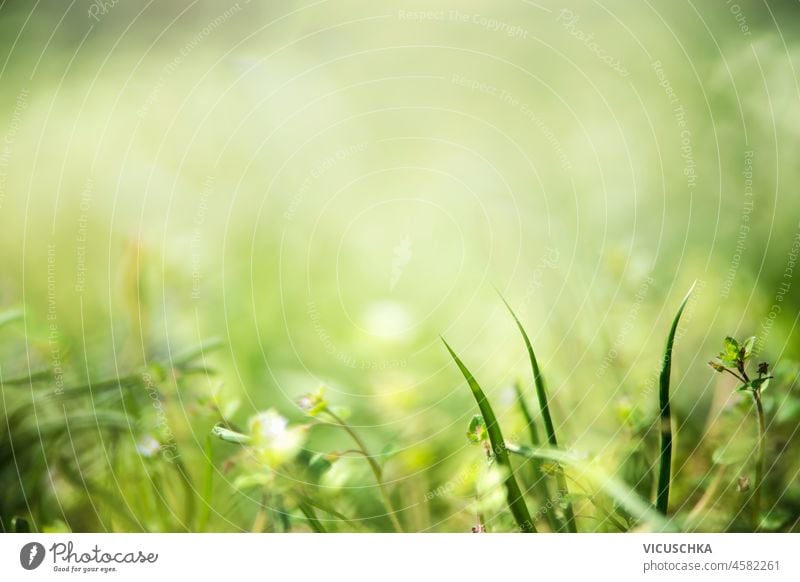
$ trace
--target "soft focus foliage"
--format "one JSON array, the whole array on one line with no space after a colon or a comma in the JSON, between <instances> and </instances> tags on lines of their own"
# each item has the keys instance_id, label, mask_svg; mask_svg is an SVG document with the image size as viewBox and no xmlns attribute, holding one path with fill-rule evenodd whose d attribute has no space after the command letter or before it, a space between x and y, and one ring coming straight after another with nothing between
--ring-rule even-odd
<instances>
[{"instance_id":1,"label":"soft focus foliage","mask_svg":"<svg viewBox=\"0 0 800 582\"><path fill-rule=\"evenodd\" d=\"M526 349L493 286L500 290L526 327L547 382L560 446L582 462L563 467L568 497L553 487L559 463L516 455L510 458L537 529L548 532L572 505L582 532L644 529L637 500L653 497L658 456L658 378L667 330L684 291L698 281L678 330L672 367L673 471L670 513L684 530L748 531L757 427L753 399L730 374L707 368L723 337L754 339L726 342L715 366L735 367L742 354L753 371L762 360L775 364L763 400L767 430L762 529L787 531L800 529L800 348L797 261L800 251L797 143L800 138L800 9L796 3L726 2L508 2L437 0L411 10L407 2L194 2L116 3L106 9L48 0L0 3L0 418L0 530L12 529L18 517L39 531L392 531L472 531L513 531L516 527L504 500L502 467L487 460L486 437L469 390L438 339L444 335L479 379L509 442L534 446L513 387L517 382L544 436ZM634 500L612 496L597 476L610 478L637 494Z\"/></svg>"}]
</instances>

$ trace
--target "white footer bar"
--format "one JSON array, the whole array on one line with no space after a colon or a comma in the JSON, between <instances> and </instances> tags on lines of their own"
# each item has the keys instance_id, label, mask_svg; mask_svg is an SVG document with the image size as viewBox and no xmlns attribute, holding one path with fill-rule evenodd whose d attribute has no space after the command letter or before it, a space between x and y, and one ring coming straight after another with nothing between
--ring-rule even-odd
<instances>
[{"instance_id":1,"label":"white footer bar","mask_svg":"<svg viewBox=\"0 0 800 582\"><path fill-rule=\"evenodd\" d=\"M0 580L88 580L139 581L151 576L158 580L173 580L178 576L190 576L197 580L244 581L278 581L311 580L325 582L459 580L545 580L612 579L618 582L633 580L732 580L763 581L800 580L800 535L796 534L418 534L260 534L0 534Z\"/></svg>"}]
</instances>

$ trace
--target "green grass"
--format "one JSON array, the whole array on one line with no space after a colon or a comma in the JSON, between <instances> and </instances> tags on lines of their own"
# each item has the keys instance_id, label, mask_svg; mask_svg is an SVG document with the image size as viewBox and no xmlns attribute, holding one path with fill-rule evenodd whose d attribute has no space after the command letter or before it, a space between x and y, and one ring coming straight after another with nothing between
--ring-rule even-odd
<instances>
[{"instance_id":1,"label":"green grass","mask_svg":"<svg viewBox=\"0 0 800 582\"><path fill-rule=\"evenodd\" d=\"M507 301L501 295L501 298L512 316L524 341L531 365L533 380L544 424L549 445L554 448L558 448L558 441L550 410L550 406L544 379L542 374L529 337L524 327ZM563 504L567 531L573 533L577 532L573 508L569 496L569 491L562 471L559 466L556 471L556 476L559 498L567 501Z\"/></svg>"},{"instance_id":2,"label":"green grass","mask_svg":"<svg viewBox=\"0 0 800 582\"><path fill-rule=\"evenodd\" d=\"M543 506L542 510L548 522L550 529L555 532L561 530L561 524L555 514L555 502L551 496L547 481L547 478L542 468L541 458L534 456L531 460L534 472L534 487L538 493ZM527 404L522 389L521 385L518 381L514 386L520 411L525 419L525 423L530 435L531 444L537 448L541 443L536 424Z\"/></svg>"},{"instance_id":3,"label":"green grass","mask_svg":"<svg viewBox=\"0 0 800 582\"><path fill-rule=\"evenodd\" d=\"M660 421L659 428L660 442L659 469L657 487L656 508L665 516L668 511L671 483L672 443L672 419L670 401L670 382L674 342L680 319L694 289L694 284L683 300L672 322L667 339L659 379L659 415Z\"/></svg>"},{"instance_id":4,"label":"green grass","mask_svg":"<svg viewBox=\"0 0 800 582\"><path fill-rule=\"evenodd\" d=\"M55 378L46 367L1 378L7 432L0 435L0 474L5 482L19 481L19 490L0 501L2 529L12 531L26 524L33 532L64 528L78 531L94 529L91 510L105 527L115 531L217 531L234 522L241 530L334 532L341 531L427 531L436 516L452 512L460 523L475 516L470 500L478 510L478 530L533 532L614 531L695 531L722 507L729 507L730 521L714 529L788 531L795 527L790 514L771 508L762 515L774 473L766 474L767 413L774 416L772 431L795 429L800 417L788 416L764 390L773 378L760 363L757 376L745 369L756 342L729 339L713 368L737 379L740 391L749 392L758 422L758 437L751 449L755 462L730 458L707 454L714 460L707 477L697 483L672 475L672 431L661 430L658 446L648 446L645 435L636 444L643 465L660 467L658 490L641 490L635 475L631 483L613 452L589 454L568 443L570 435L557 435L544 374L524 326L507 303L528 355L534 399L527 400L523 382L513 384L515 403L502 416L527 443L506 441L496 410L473 374L443 338L444 347L467 385L480 414L470 423L469 440L483 445L487 457L459 467L446 476L452 487L434 496L435 482L420 490L419 472L408 468L409 450L400 432L387 443L364 436L360 426L348 421L348 411L328 402L321 390L297 401L305 417L300 419L269 410L244 419L227 403L206 395L220 357L211 360L210 350L221 345L218 340L203 342L172 357L162 355L117 377L68 383L58 395L50 389ZM660 366L658 399L651 403L656 415L638 421L639 425L672 427L670 382L678 329L692 292L688 292L672 320ZM47 521L53 510L43 475L56 474L65 492L91 491L91 497L67 501L69 524ZM129 441L153 433L162 444L174 441L174 456L139 453ZM753 470L752 491L744 500L731 497L734 477ZM206 425L205 436L192 449L192 424ZM482 489L468 475L475 473L497 479ZM681 511L667 517L671 494L679 496ZM58 453L45 468L42 442ZM331 476L338 470L351 485L342 489ZM792 392L783 390L780 402L792 404ZM774 381L785 385L794 367ZM154 403L165 412L162 419L154 418ZM746 525L736 517L748 505ZM6 318L9 330L21 318ZM449 451L460 451L459 443L450 441ZM27 468L23 475L14 475L17 465Z\"/></svg>"},{"instance_id":5,"label":"green grass","mask_svg":"<svg viewBox=\"0 0 800 582\"><path fill-rule=\"evenodd\" d=\"M444 345L466 380L485 422L491 445L492 453L499 464L509 472L505 480L508 506L520 531L526 533L534 533L536 529L518 484L515 478L500 426L492 408L482 389L472 374L466 367L446 341L442 338Z\"/></svg>"}]
</instances>

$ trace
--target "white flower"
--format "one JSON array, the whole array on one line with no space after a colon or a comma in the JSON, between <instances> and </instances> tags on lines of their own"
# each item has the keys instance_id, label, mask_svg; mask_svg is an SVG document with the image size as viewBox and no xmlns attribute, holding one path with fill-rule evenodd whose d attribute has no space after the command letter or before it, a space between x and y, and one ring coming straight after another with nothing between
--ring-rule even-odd
<instances>
[{"instance_id":1,"label":"white flower","mask_svg":"<svg viewBox=\"0 0 800 582\"><path fill-rule=\"evenodd\" d=\"M299 452L305 439L306 427L300 426L290 428L288 420L272 408L254 415L250 420L251 444L259 460L273 467L291 459Z\"/></svg>"},{"instance_id":2,"label":"white flower","mask_svg":"<svg viewBox=\"0 0 800 582\"><path fill-rule=\"evenodd\" d=\"M251 419L251 429L253 432L254 439L268 443L272 443L282 438L285 434L288 428L288 420L273 409L259 413Z\"/></svg>"},{"instance_id":3,"label":"white flower","mask_svg":"<svg viewBox=\"0 0 800 582\"><path fill-rule=\"evenodd\" d=\"M137 452L142 456L148 458L152 458L160 451L161 445L157 439L149 434L143 437L136 445Z\"/></svg>"}]
</instances>

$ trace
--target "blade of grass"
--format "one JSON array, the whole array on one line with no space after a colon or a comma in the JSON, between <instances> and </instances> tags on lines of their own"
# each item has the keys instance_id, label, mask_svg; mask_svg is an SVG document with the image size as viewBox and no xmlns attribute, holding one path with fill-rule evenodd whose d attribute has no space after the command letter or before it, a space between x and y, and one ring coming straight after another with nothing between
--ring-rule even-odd
<instances>
[{"instance_id":1,"label":"blade of grass","mask_svg":"<svg viewBox=\"0 0 800 582\"><path fill-rule=\"evenodd\" d=\"M203 479L202 493L201 495L202 505L198 519L197 531L205 533L209 519L213 492L213 479L215 467L213 461L213 447L212 434L206 435L204 451L205 459L205 469Z\"/></svg>"},{"instance_id":2,"label":"blade of grass","mask_svg":"<svg viewBox=\"0 0 800 582\"><path fill-rule=\"evenodd\" d=\"M542 374L529 337L524 327L510 305L498 291L501 299L513 318L524 340L531 365L535 388L549 445L554 448L558 448L558 442L550 411L549 404L545 382ZM567 501L563 508L567 531L571 533L577 533L577 528L571 502ZM563 472L560 468L556 471L558 494L559 499L569 499L569 492Z\"/></svg>"},{"instance_id":3,"label":"blade of grass","mask_svg":"<svg viewBox=\"0 0 800 582\"><path fill-rule=\"evenodd\" d=\"M674 529L664 517L653 509L652 505L618 479L605 473L592 464L573 454L547 447L533 448L507 443L506 447L509 452L531 459L536 458L570 466L580 471L582 475L594 484L638 521L648 524L653 531L673 531Z\"/></svg>"},{"instance_id":4,"label":"blade of grass","mask_svg":"<svg viewBox=\"0 0 800 582\"><path fill-rule=\"evenodd\" d=\"M537 458L532 458L531 462L533 466L535 478L535 486L539 495L542 499L545 516L552 531L556 532L561 529L561 525L554 511L554 503L551 497L547 483L547 479L541 467L541 459ZM541 442L536 424L528 407L523 394L521 384L516 381L514 385L518 404L530 433L531 444L535 447L540 446Z\"/></svg>"},{"instance_id":5,"label":"blade of grass","mask_svg":"<svg viewBox=\"0 0 800 582\"><path fill-rule=\"evenodd\" d=\"M514 475L500 426L492 408L483 391L471 373L465 366L445 340L441 338L445 346L467 382L477 403L485 422L492 448L498 463L508 471L508 476L505 481L508 505L511 512L521 532L528 533L535 533L536 529Z\"/></svg>"},{"instance_id":6,"label":"blade of grass","mask_svg":"<svg viewBox=\"0 0 800 582\"><path fill-rule=\"evenodd\" d=\"M0 327L22 319L24 313L20 310L13 310L0 313Z\"/></svg>"},{"instance_id":7,"label":"blade of grass","mask_svg":"<svg viewBox=\"0 0 800 582\"><path fill-rule=\"evenodd\" d=\"M669 389L670 385L671 365L673 347L678 324L695 286L694 283L683 300L673 320L667 340L659 379L660 439L660 457L656 507L659 512L666 516L668 510L671 476L672 438L670 399Z\"/></svg>"},{"instance_id":8,"label":"blade of grass","mask_svg":"<svg viewBox=\"0 0 800 582\"><path fill-rule=\"evenodd\" d=\"M188 364L197 358L203 356L207 353L215 350L224 345L224 341L219 338L212 337L203 341L199 344L183 351L175 355L171 360L167 360L165 363L170 365L175 369Z\"/></svg>"},{"instance_id":9,"label":"blade of grass","mask_svg":"<svg viewBox=\"0 0 800 582\"><path fill-rule=\"evenodd\" d=\"M312 530L317 533L328 533L317 517L313 506L301 501L302 502L298 502L298 507L303 514Z\"/></svg>"}]
</instances>

